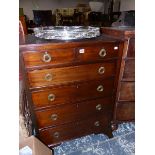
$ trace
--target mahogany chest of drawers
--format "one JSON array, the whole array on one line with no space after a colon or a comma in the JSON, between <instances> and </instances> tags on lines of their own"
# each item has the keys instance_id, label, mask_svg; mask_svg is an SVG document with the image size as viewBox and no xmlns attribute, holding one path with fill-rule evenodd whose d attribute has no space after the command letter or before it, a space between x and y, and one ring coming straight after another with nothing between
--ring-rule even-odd
<instances>
[{"instance_id":1,"label":"mahogany chest of drawers","mask_svg":"<svg viewBox=\"0 0 155 155\"><path fill-rule=\"evenodd\" d=\"M24 114L27 118L27 125L30 132L38 137L42 142L51 147L64 141L75 138L94 133L102 133L106 134L110 137L112 137L111 122L113 114L114 104L114 98L115 98L120 65L120 60L123 49L123 41L119 39L115 39L111 37L101 36L94 39L90 39L75 41L49 41L35 38L34 36L30 36L26 39L26 43L20 46L20 63L22 68L24 81L24 97L23 108Z\"/></svg>"},{"instance_id":2,"label":"mahogany chest of drawers","mask_svg":"<svg viewBox=\"0 0 155 155\"><path fill-rule=\"evenodd\" d=\"M103 27L102 32L111 36L115 36L115 37L124 39L124 47L122 56L121 65L119 73L118 84L116 96L114 112L113 119L113 128L117 128L117 124L121 122L128 121L134 121L135 117L135 33L134 28L125 28L121 29L113 28L104 28Z\"/></svg>"}]
</instances>

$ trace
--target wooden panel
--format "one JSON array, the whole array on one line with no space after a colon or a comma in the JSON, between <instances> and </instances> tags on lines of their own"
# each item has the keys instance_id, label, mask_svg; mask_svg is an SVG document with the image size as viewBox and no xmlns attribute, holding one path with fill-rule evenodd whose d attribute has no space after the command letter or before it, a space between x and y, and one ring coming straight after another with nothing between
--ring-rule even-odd
<instances>
[{"instance_id":1,"label":"wooden panel","mask_svg":"<svg viewBox=\"0 0 155 155\"><path fill-rule=\"evenodd\" d=\"M110 36L108 37L113 36L119 38L129 38L134 36L135 34L135 28L134 27L132 28L122 28L122 29L118 27L101 27L101 32L104 34L106 34Z\"/></svg>"},{"instance_id":2,"label":"wooden panel","mask_svg":"<svg viewBox=\"0 0 155 155\"><path fill-rule=\"evenodd\" d=\"M123 80L135 81L135 60L133 59L127 59L126 61L125 59L125 64L123 76Z\"/></svg>"},{"instance_id":3,"label":"wooden panel","mask_svg":"<svg viewBox=\"0 0 155 155\"><path fill-rule=\"evenodd\" d=\"M93 100L75 104L67 104L54 107L53 107L49 109L36 111L36 115L38 123L39 128L41 128L49 126L58 125L70 122L74 122L78 120L82 120L90 117L94 115L94 116L102 113L103 114L109 114L113 111L111 110L112 106L112 102L111 98L105 98L103 99Z\"/></svg>"},{"instance_id":4,"label":"wooden panel","mask_svg":"<svg viewBox=\"0 0 155 155\"><path fill-rule=\"evenodd\" d=\"M84 120L80 122L76 123L71 123L64 125L59 126L39 131L40 133L40 135L39 136L41 141L48 145L51 144L58 143L67 140L83 136L88 134L95 133L100 133L104 131L104 128L107 128L109 122L110 116L103 117L101 114L100 117L94 117L88 120ZM98 122L99 124L99 126L95 126L95 122ZM57 135L57 137L55 136L53 135Z\"/></svg>"},{"instance_id":5,"label":"wooden panel","mask_svg":"<svg viewBox=\"0 0 155 155\"><path fill-rule=\"evenodd\" d=\"M77 50L77 59L80 61L89 61L100 60L108 58L113 58L118 56L119 47L117 44L117 46L113 43L108 43L104 44L102 46L98 46L94 45L93 47L89 46L90 47L82 47L78 49ZM116 49L113 48L115 47Z\"/></svg>"},{"instance_id":6,"label":"wooden panel","mask_svg":"<svg viewBox=\"0 0 155 155\"><path fill-rule=\"evenodd\" d=\"M135 56L135 38L131 38L129 43L128 50L127 57L131 57L134 58Z\"/></svg>"},{"instance_id":7,"label":"wooden panel","mask_svg":"<svg viewBox=\"0 0 155 155\"><path fill-rule=\"evenodd\" d=\"M26 23L25 16L20 16L19 19L21 22L23 27L24 33L24 35L27 35L27 28Z\"/></svg>"},{"instance_id":8,"label":"wooden panel","mask_svg":"<svg viewBox=\"0 0 155 155\"><path fill-rule=\"evenodd\" d=\"M99 80L90 82L82 83L75 85L66 86L55 88L49 89L44 91L34 92L33 91L32 96L33 102L35 107L43 107L52 105L56 105L66 103L70 103L85 100L94 98L98 97L111 96L113 92L113 86L114 84L113 79L107 79L105 80ZM54 94L55 97L53 101L48 100L49 93L50 94ZM104 90L100 92L96 89L101 85L102 85L104 89Z\"/></svg>"},{"instance_id":9,"label":"wooden panel","mask_svg":"<svg viewBox=\"0 0 155 155\"><path fill-rule=\"evenodd\" d=\"M62 49L46 50L46 49L38 51L29 51L23 52L23 56L26 67L40 66L56 64L63 64L71 62L75 59L75 53L73 48L70 48L66 49ZM50 60L49 62L45 62L44 59L44 57L46 61ZM47 55L46 53L47 51ZM51 57L51 61L50 59Z\"/></svg>"},{"instance_id":10,"label":"wooden panel","mask_svg":"<svg viewBox=\"0 0 155 155\"><path fill-rule=\"evenodd\" d=\"M98 63L96 64L90 64L86 65L74 66L58 68L49 69L41 70L37 70L29 72L28 73L29 80L31 88L32 87L47 86L51 85L64 84L71 82L80 81L92 80L104 77L109 77L115 74L115 70L116 66L115 63ZM104 67L105 71L103 74L99 74L99 70L103 67ZM46 80L45 78L49 75L51 79L52 80Z\"/></svg>"},{"instance_id":11,"label":"wooden panel","mask_svg":"<svg viewBox=\"0 0 155 155\"><path fill-rule=\"evenodd\" d=\"M119 94L120 92L119 97L119 99L117 100L122 101L134 101L135 99L135 83L133 82L121 82L121 86L120 90Z\"/></svg>"},{"instance_id":12,"label":"wooden panel","mask_svg":"<svg viewBox=\"0 0 155 155\"><path fill-rule=\"evenodd\" d=\"M117 120L121 121L125 121L134 120L135 118L135 103L133 102L124 102L122 103L117 103L117 107L116 116Z\"/></svg>"}]
</instances>

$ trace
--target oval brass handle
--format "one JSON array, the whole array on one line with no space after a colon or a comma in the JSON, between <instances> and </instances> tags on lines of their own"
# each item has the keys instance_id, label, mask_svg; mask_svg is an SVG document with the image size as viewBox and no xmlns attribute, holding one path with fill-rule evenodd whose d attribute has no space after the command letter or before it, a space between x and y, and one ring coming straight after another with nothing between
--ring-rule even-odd
<instances>
[{"instance_id":1,"label":"oval brass handle","mask_svg":"<svg viewBox=\"0 0 155 155\"><path fill-rule=\"evenodd\" d=\"M107 54L105 49L103 48L99 51L99 55L102 57L105 57L106 55Z\"/></svg>"},{"instance_id":2,"label":"oval brass handle","mask_svg":"<svg viewBox=\"0 0 155 155\"><path fill-rule=\"evenodd\" d=\"M53 121L57 120L58 116L57 114L53 114L52 113L51 118Z\"/></svg>"},{"instance_id":3,"label":"oval brass handle","mask_svg":"<svg viewBox=\"0 0 155 155\"><path fill-rule=\"evenodd\" d=\"M100 67L98 70L99 75L100 74L104 74L105 70L105 67Z\"/></svg>"},{"instance_id":4,"label":"oval brass handle","mask_svg":"<svg viewBox=\"0 0 155 155\"><path fill-rule=\"evenodd\" d=\"M54 101L55 99L55 95L53 94L49 94L48 97L49 102L50 101Z\"/></svg>"},{"instance_id":5,"label":"oval brass handle","mask_svg":"<svg viewBox=\"0 0 155 155\"><path fill-rule=\"evenodd\" d=\"M97 87L97 91L102 92L104 89L102 85L100 85Z\"/></svg>"},{"instance_id":6,"label":"oval brass handle","mask_svg":"<svg viewBox=\"0 0 155 155\"><path fill-rule=\"evenodd\" d=\"M42 58L43 61L46 62L50 62L51 61L51 57L50 54L49 54L46 52L45 52Z\"/></svg>"},{"instance_id":7,"label":"oval brass handle","mask_svg":"<svg viewBox=\"0 0 155 155\"><path fill-rule=\"evenodd\" d=\"M60 135L59 132L56 132L52 135L56 138L59 138Z\"/></svg>"},{"instance_id":8,"label":"oval brass handle","mask_svg":"<svg viewBox=\"0 0 155 155\"><path fill-rule=\"evenodd\" d=\"M102 105L101 104L97 104L99 105L96 105L96 110L100 111L102 109Z\"/></svg>"},{"instance_id":9,"label":"oval brass handle","mask_svg":"<svg viewBox=\"0 0 155 155\"><path fill-rule=\"evenodd\" d=\"M52 75L50 74L46 74L45 77L46 82L47 81L51 81L52 79Z\"/></svg>"},{"instance_id":10,"label":"oval brass handle","mask_svg":"<svg viewBox=\"0 0 155 155\"><path fill-rule=\"evenodd\" d=\"M93 124L97 127L100 126L100 122L98 121L97 121Z\"/></svg>"}]
</instances>

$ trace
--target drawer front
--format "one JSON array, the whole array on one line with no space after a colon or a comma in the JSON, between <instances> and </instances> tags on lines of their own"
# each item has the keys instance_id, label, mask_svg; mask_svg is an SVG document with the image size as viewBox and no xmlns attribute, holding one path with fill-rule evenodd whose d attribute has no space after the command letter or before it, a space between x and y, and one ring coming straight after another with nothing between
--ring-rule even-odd
<instances>
[{"instance_id":1,"label":"drawer front","mask_svg":"<svg viewBox=\"0 0 155 155\"><path fill-rule=\"evenodd\" d=\"M49 65L64 64L70 62L72 62L75 58L75 54L74 49L70 48L68 49L60 49L50 50L34 51L29 51L23 52L23 56L25 64L26 67L41 66L47 65L51 64Z\"/></svg>"},{"instance_id":2,"label":"drawer front","mask_svg":"<svg viewBox=\"0 0 155 155\"><path fill-rule=\"evenodd\" d=\"M55 127L46 129L44 130L40 130L39 132L39 136L42 142L43 142L48 145L53 144L59 143L63 141L75 138L89 134L94 133L100 133L104 131L104 128L108 128L107 127L110 123L109 119L111 118L109 117L104 117L101 115L100 117L96 118L92 118L88 120L84 120L80 122L74 123L68 123L68 124Z\"/></svg>"},{"instance_id":3,"label":"drawer front","mask_svg":"<svg viewBox=\"0 0 155 155\"><path fill-rule=\"evenodd\" d=\"M127 59L126 61L125 59L125 64L123 76L123 79L126 80L134 81L135 79L135 60L133 59Z\"/></svg>"},{"instance_id":4,"label":"drawer front","mask_svg":"<svg viewBox=\"0 0 155 155\"><path fill-rule=\"evenodd\" d=\"M127 57L134 58L135 56L135 38L131 38L129 42L128 50Z\"/></svg>"},{"instance_id":5,"label":"drawer front","mask_svg":"<svg viewBox=\"0 0 155 155\"><path fill-rule=\"evenodd\" d=\"M80 61L89 61L100 60L108 58L113 58L118 56L119 47L117 44L117 46L113 43L109 43L105 44L103 46L99 46L99 47L95 45L91 47L85 47L77 49L76 48L77 52L77 59Z\"/></svg>"},{"instance_id":6,"label":"drawer front","mask_svg":"<svg viewBox=\"0 0 155 155\"><path fill-rule=\"evenodd\" d=\"M49 109L36 111L35 112L39 128L63 124L71 122L76 122L74 121L82 120L86 118L88 118L94 115L104 114L108 114L109 115L113 112L111 111L112 107L112 102L111 98L103 98L105 99L101 99L84 102L79 103L75 104L67 104L54 107Z\"/></svg>"},{"instance_id":7,"label":"drawer front","mask_svg":"<svg viewBox=\"0 0 155 155\"><path fill-rule=\"evenodd\" d=\"M135 99L135 83L133 82L121 82L121 85L119 95L119 101L134 101Z\"/></svg>"},{"instance_id":8,"label":"drawer front","mask_svg":"<svg viewBox=\"0 0 155 155\"><path fill-rule=\"evenodd\" d=\"M61 104L66 103L73 103L79 101L96 98L96 97L100 97L111 96L113 92L113 87L114 83L113 79L105 79L107 80L102 80L87 82L82 83L75 85L71 85L54 88L49 89L44 91L34 92L33 91L32 96L34 107L44 107L48 106Z\"/></svg>"},{"instance_id":9,"label":"drawer front","mask_svg":"<svg viewBox=\"0 0 155 155\"><path fill-rule=\"evenodd\" d=\"M53 85L57 85L69 83L72 83L76 81L83 81L92 80L100 78L109 77L115 74L115 67L116 67L115 63L98 63L96 64L92 64L76 66L65 67L61 68L57 68L41 70L37 70L29 72L28 71L28 76L31 88L32 87L37 87Z\"/></svg>"},{"instance_id":10,"label":"drawer front","mask_svg":"<svg viewBox=\"0 0 155 155\"><path fill-rule=\"evenodd\" d=\"M125 102L121 103L117 103L116 118L117 120L121 121L125 121L134 120L135 118L135 103L133 102Z\"/></svg>"}]
</instances>

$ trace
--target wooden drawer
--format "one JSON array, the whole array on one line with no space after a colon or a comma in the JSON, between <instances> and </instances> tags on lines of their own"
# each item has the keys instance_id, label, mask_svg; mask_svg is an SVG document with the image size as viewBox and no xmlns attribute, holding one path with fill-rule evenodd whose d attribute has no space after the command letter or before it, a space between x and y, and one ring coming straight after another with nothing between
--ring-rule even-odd
<instances>
[{"instance_id":1,"label":"wooden drawer","mask_svg":"<svg viewBox=\"0 0 155 155\"><path fill-rule=\"evenodd\" d=\"M100 80L88 82L80 83L80 84L64 86L55 88L47 89L45 89L41 91L36 92L32 92L32 96L34 107L45 107L53 105L63 104L65 103L69 103L91 99L98 97L100 97L111 96L113 92L113 84L114 86L113 78L110 79Z\"/></svg>"},{"instance_id":2,"label":"wooden drawer","mask_svg":"<svg viewBox=\"0 0 155 155\"><path fill-rule=\"evenodd\" d=\"M117 107L116 116L117 120L122 121L128 121L136 119L135 118L135 102L119 102L121 103L117 103Z\"/></svg>"},{"instance_id":3,"label":"wooden drawer","mask_svg":"<svg viewBox=\"0 0 155 155\"><path fill-rule=\"evenodd\" d=\"M106 127L106 130L108 125L109 127L110 121L109 122L110 117L109 116L105 117L104 118L101 114L100 117L94 117L88 120L84 120L79 122L73 123L69 123L65 125L57 126L55 127L42 130L39 131L39 137L41 141L48 145L53 144L60 143L60 142L75 138L83 136L88 134L95 133L99 133L103 132Z\"/></svg>"},{"instance_id":4,"label":"wooden drawer","mask_svg":"<svg viewBox=\"0 0 155 155\"><path fill-rule=\"evenodd\" d=\"M123 76L123 80L125 80L134 81L135 79L135 60L133 59L127 59L126 61L125 59L125 64Z\"/></svg>"},{"instance_id":5,"label":"wooden drawer","mask_svg":"<svg viewBox=\"0 0 155 155\"><path fill-rule=\"evenodd\" d=\"M116 66L115 63L97 63L95 64L89 64L85 65L75 66L66 67L49 69L41 70L36 70L29 72L28 73L29 82L31 87L37 87L53 85L58 85L75 82L82 81L92 80L100 78L109 77L115 75Z\"/></svg>"},{"instance_id":6,"label":"wooden drawer","mask_svg":"<svg viewBox=\"0 0 155 155\"><path fill-rule=\"evenodd\" d=\"M70 62L72 62L75 58L75 53L73 48L68 48L66 49L58 49L50 50L34 51L29 51L23 52L23 56L26 68L27 67L42 66L46 65L50 65L55 64L53 65L60 64L64 64Z\"/></svg>"},{"instance_id":7,"label":"wooden drawer","mask_svg":"<svg viewBox=\"0 0 155 155\"><path fill-rule=\"evenodd\" d=\"M71 122L76 122L74 121L82 120L86 118L100 114L112 114L112 99L110 98L105 98L103 99L93 100L79 103L75 104L66 104L50 108L50 109L35 111L36 116L39 128L63 124Z\"/></svg>"},{"instance_id":8,"label":"wooden drawer","mask_svg":"<svg viewBox=\"0 0 155 155\"><path fill-rule=\"evenodd\" d=\"M122 101L134 101L135 99L135 83L133 82L121 82L121 85L119 95L119 99L117 100Z\"/></svg>"},{"instance_id":9,"label":"wooden drawer","mask_svg":"<svg viewBox=\"0 0 155 155\"><path fill-rule=\"evenodd\" d=\"M96 45L88 47L83 47L76 49L77 51L77 57L78 61L89 61L100 60L108 58L113 58L118 56L119 47L117 44L117 46L113 43L107 43L105 44L101 45L103 46L96 46Z\"/></svg>"}]
</instances>

